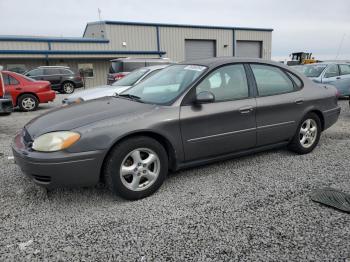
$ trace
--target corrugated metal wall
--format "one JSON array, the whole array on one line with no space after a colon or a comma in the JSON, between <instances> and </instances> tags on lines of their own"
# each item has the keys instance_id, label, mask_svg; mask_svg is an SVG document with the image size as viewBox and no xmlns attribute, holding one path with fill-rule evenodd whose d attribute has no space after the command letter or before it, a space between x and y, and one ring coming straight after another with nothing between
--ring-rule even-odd
<instances>
[{"instance_id":1,"label":"corrugated metal wall","mask_svg":"<svg viewBox=\"0 0 350 262\"><path fill-rule=\"evenodd\" d=\"M236 30L235 36L237 41L238 40L244 40L257 41L261 41L263 42L262 49L262 58L265 59L271 59L271 55L272 37L272 32L267 31L263 31L243 30Z\"/></svg>"},{"instance_id":2,"label":"corrugated metal wall","mask_svg":"<svg viewBox=\"0 0 350 262\"><path fill-rule=\"evenodd\" d=\"M233 42L233 37L232 30L218 29L209 29L193 28L171 27L160 27L160 45L161 51L165 51L167 52L165 56L170 58L175 61L183 61L185 58L185 39L195 39L212 40L216 40L217 46L216 52L217 56L232 56L233 48L232 46ZM224 46L227 45L227 47Z\"/></svg>"},{"instance_id":3,"label":"corrugated metal wall","mask_svg":"<svg viewBox=\"0 0 350 262\"><path fill-rule=\"evenodd\" d=\"M50 50L81 51L158 51L157 34L157 27L154 25L141 25L89 24L86 29L85 37L96 38L100 37L101 29L103 29L105 36L109 43L60 42L54 41L49 44L48 42L28 41L0 41L0 50ZM199 28L168 26L163 25L159 27L159 37L160 51L167 52L164 56L178 62L185 60L185 40L216 40L216 56L233 56L233 39L240 40L263 41L262 52L263 59L271 59L272 32L268 31L242 30L235 29L235 37L232 29L208 28ZM106 77L111 59L121 57L160 57L157 55L139 55L131 54L117 55L92 53L87 55L79 54L75 54L49 55L49 65L64 64L70 66L76 69L79 63L93 63L95 72L95 77L87 80L87 86L101 85L106 83ZM27 65L28 69L34 67L42 65L46 65L46 55L35 55L25 54L1 54L0 63L6 66L7 63L14 64L23 64ZM122 45L124 41L127 45Z\"/></svg>"},{"instance_id":4,"label":"corrugated metal wall","mask_svg":"<svg viewBox=\"0 0 350 262\"><path fill-rule=\"evenodd\" d=\"M145 51L157 51L157 38L156 27L152 26L145 26L123 25L107 25L106 31L107 31L108 38L110 41L109 48L110 50L138 51L136 50ZM125 42L127 46L123 46L123 42Z\"/></svg>"}]
</instances>

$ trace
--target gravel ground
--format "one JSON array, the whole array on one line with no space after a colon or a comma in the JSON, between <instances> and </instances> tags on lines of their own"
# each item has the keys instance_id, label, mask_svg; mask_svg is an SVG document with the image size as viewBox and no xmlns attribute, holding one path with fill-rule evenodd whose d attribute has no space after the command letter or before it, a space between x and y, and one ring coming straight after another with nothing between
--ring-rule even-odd
<instances>
[{"instance_id":1,"label":"gravel ground","mask_svg":"<svg viewBox=\"0 0 350 262\"><path fill-rule=\"evenodd\" d=\"M20 170L7 156L11 156L10 145L14 133L33 117L53 108L54 104L42 106L37 112L31 113L16 112L0 119L0 261L40 260L53 261L107 261L188 261L259 260L263 261L310 260L330 260L343 261L350 258L350 215L313 203L308 196L313 189L330 186L350 193L350 114L348 101L339 101L343 109L339 122L322 135L319 146L311 154L299 156L284 149L267 152L171 174L158 192L149 198L133 202L117 199L103 187L72 189L61 189L47 192L22 175Z\"/></svg>"}]
</instances>

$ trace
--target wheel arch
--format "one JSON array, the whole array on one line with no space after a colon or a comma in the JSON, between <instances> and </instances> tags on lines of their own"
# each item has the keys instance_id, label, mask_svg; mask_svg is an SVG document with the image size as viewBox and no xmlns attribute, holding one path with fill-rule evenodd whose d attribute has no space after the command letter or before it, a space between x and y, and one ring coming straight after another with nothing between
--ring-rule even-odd
<instances>
[{"instance_id":1,"label":"wheel arch","mask_svg":"<svg viewBox=\"0 0 350 262\"><path fill-rule=\"evenodd\" d=\"M104 157L100 172L100 179L103 178L103 172L105 164L107 157L114 147L121 142L134 137L140 136L144 136L152 138L156 140L163 146L166 151L168 155L169 167L169 169L173 171L176 170L177 162L176 153L175 148L171 142L163 135L153 131L139 131L131 133L130 133L123 136L116 140L109 148Z\"/></svg>"},{"instance_id":2,"label":"wheel arch","mask_svg":"<svg viewBox=\"0 0 350 262\"><path fill-rule=\"evenodd\" d=\"M320 110L314 109L308 112L309 113L314 113L319 117L321 124L321 130L323 131L325 127L325 119L323 114Z\"/></svg>"},{"instance_id":3,"label":"wheel arch","mask_svg":"<svg viewBox=\"0 0 350 262\"><path fill-rule=\"evenodd\" d=\"M24 92L20 94L17 96L16 103L17 104L13 106L18 106L19 104L19 99L23 96L28 94L31 95L35 96L38 101L38 104L40 104L40 100L37 94L32 92Z\"/></svg>"}]
</instances>

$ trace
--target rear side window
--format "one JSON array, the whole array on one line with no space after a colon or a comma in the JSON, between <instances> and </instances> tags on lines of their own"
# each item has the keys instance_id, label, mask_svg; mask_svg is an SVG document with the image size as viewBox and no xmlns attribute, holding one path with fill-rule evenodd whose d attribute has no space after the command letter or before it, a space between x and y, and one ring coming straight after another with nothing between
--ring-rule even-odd
<instances>
[{"instance_id":1,"label":"rear side window","mask_svg":"<svg viewBox=\"0 0 350 262\"><path fill-rule=\"evenodd\" d=\"M350 73L350 65L341 64L343 65L339 65L340 69L341 76L342 75L349 75Z\"/></svg>"},{"instance_id":2,"label":"rear side window","mask_svg":"<svg viewBox=\"0 0 350 262\"><path fill-rule=\"evenodd\" d=\"M109 71L109 73L114 73L123 72L123 62L121 61L113 61L111 64Z\"/></svg>"},{"instance_id":3,"label":"rear side window","mask_svg":"<svg viewBox=\"0 0 350 262\"><path fill-rule=\"evenodd\" d=\"M44 75L60 75L61 73L59 68L52 68L48 69L44 69Z\"/></svg>"},{"instance_id":4,"label":"rear side window","mask_svg":"<svg viewBox=\"0 0 350 262\"><path fill-rule=\"evenodd\" d=\"M329 78L339 76L339 70L338 65L334 64L331 65L327 68L324 76L325 78Z\"/></svg>"},{"instance_id":5,"label":"rear side window","mask_svg":"<svg viewBox=\"0 0 350 262\"><path fill-rule=\"evenodd\" d=\"M280 69L276 67L272 66L264 65L252 64L251 66L256 82L259 96L268 96L281 94L290 92L294 91L294 87L293 83L289 77Z\"/></svg>"},{"instance_id":6,"label":"rear side window","mask_svg":"<svg viewBox=\"0 0 350 262\"><path fill-rule=\"evenodd\" d=\"M303 85L302 81L299 79L300 78L291 73L287 71L287 74L291 77L295 84L298 89L301 89Z\"/></svg>"},{"instance_id":7,"label":"rear side window","mask_svg":"<svg viewBox=\"0 0 350 262\"><path fill-rule=\"evenodd\" d=\"M7 85L18 85L19 83L15 78L7 74L3 73L4 84Z\"/></svg>"}]
</instances>

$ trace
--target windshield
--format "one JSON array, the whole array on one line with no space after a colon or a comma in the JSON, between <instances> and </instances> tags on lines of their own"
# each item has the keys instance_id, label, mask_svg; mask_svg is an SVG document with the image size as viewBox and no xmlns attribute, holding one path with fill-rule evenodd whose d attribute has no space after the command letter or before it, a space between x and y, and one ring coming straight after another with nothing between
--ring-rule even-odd
<instances>
[{"instance_id":1,"label":"windshield","mask_svg":"<svg viewBox=\"0 0 350 262\"><path fill-rule=\"evenodd\" d=\"M202 66L194 65L174 65L166 68L162 70L148 79L122 93L122 95L127 95L135 97L138 97L140 101L147 103L160 104L164 104L168 103L174 99L179 95L185 90L205 71L206 67Z\"/></svg>"},{"instance_id":2,"label":"windshield","mask_svg":"<svg viewBox=\"0 0 350 262\"><path fill-rule=\"evenodd\" d=\"M302 68L301 72L306 76L309 77L319 77L323 71L326 67L326 65L304 65Z\"/></svg>"},{"instance_id":3,"label":"windshield","mask_svg":"<svg viewBox=\"0 0 350 262\"><path fill-rule=\"evenodd\" d=\"M149 71L150 71L150 69L142 68L140 69L138 69L130 73L118 81L112 84L114 86L130 86L134 85L137 81Z\"/></svg>"}]
</instances>

